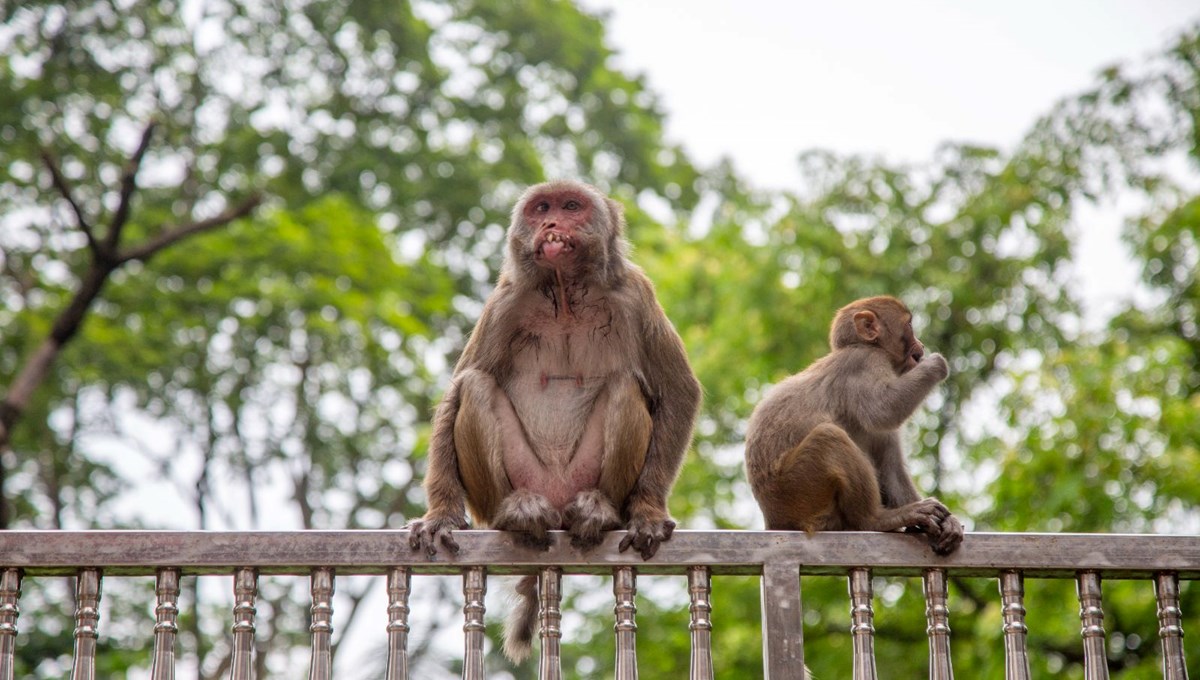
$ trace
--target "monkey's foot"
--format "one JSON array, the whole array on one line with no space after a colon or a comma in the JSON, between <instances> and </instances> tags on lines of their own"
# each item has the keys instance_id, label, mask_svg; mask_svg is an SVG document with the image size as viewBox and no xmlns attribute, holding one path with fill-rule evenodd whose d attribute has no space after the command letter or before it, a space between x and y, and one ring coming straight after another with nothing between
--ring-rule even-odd
<instances>
[{"instance_id":1,"label":"monkey's foot","mask_svg":"<svg viewBox=\"0 0 1200 680\"><path fill-rule=\"evenodd\" d=\"M627 534L619 544L619 551L623 552L631 546L640 553L644 560L652 557L657 551L662 543L670 539L676 526L675 522L668 517L662 516L657 518L636 516L631 518L626 527Z\"/></svg>"},{"instance_id":2,"label":"monkey's foot","mask_svg":"<svg viewBox=\"0 0 1200 680\"><path fill-rule=\"evenodd\" d=\"M960 521L952 514L948 514L939 524L938 529L928 532L931 547L937 555L948 555L959 547L964 537L964 528Z\"/></svg>"},{"instance_id":3,"label":"monkey's foot","mask_svg":"<svg viewBox=\"0 0 1200 680\"><path fill-rule=\"evenodd\" d=\"M492 527L499 530L514 532L517 542L527 547L545 551L552 546L552 538L547 531L562 527L562 515L545 497L527 490L516 490L503 499L491 523Z\"/></svg>"},{"instance_id":4,"label":"monkey's foot","mask_svg":"<svg viewBox=\"0 0 1200 680\"><path fill-rule=\"evenodd\" d=\"M598 490L579 492L563 511L564 522L571 537L571 545L578 550L588 550L599 544L603 539L603 532L618 528L621 524L615 508L607 496Z\"/></svg>"},{"instance_id":5,"label":"monkey's foot","mask_svg":"<svg viewBox=\"0 0 1200 680\"><path fill-rule=\"evenodd\" d=\"M451 554L458 554L461 549L450 533L454 530L465 529L468 525L464 516L427 516L421 519L410 522L405 528L410 531L409 543L412 550L417 551L423 549L431 556L436 555L438 543L445 547Z\"/></svg>"},{"instance_id":6,"label":"monkey's foot","mask_svg":"<svg viewBox=\"0 0 1200 680\"><path fill-rule=\"evenodd\" d=\"M869 530L882 531L902 531L908 533L916 532L930 534L940 534L942 520L950 516L950 512L941 502L934 498L925 499L892 509L886 509L877 517L873 526L863 527Z\"/></svg>"}]
</instances>

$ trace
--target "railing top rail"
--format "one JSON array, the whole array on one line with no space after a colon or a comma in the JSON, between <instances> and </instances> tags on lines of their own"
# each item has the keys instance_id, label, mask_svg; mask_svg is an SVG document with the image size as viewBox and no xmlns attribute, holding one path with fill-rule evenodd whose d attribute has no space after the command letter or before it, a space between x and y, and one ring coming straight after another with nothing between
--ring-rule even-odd
<instances>
[{"instance_id":1,"label":"railing top rail","mask_svg":"<svg viewBox=\"0 0 1200 680\"><path fill-rule=\"evenodd\" d=\"M454 534L462 549L456 557L444 551L432 556L410 550L407 530L349 530L339 531L0 531L0 567L21 567L29 575L68 574L81 567L98 567L110 575L147 575L162 567L178 567L186 574L232 573L237 567L253 567L265 574L306 574L314 567L333 567L341 573L382 574L390 566L409 565L416 574L455 573L465 566L487 566L493 574L532 573L541 566L559 565L569 573L609 574L615 566L634 566L643 574L683 574L690 565L709 565L715 574L761 574L763 564L797 564L804 574L846 574L850 567L867 566L879 575L919 575L928 568L944 568L963 576L995 576L1005 570L1020 570L1030 576L1069 577L1080 571L1103 571L1105 578L1142 578L1159 571L1177 572L1182 579L1200 579L1200 535L969 533L958 551L947 557L934 556L923 539L906 535L868 532L817 533L757 531L677 531L652 560L644 561L633 551L618 553L617 546L624 532L613 532L595 549L583 553L570 547L566 535L556 531L554 546L546 553L523 548L501 531L461 531Z\"/></svg>"}]
</instances>

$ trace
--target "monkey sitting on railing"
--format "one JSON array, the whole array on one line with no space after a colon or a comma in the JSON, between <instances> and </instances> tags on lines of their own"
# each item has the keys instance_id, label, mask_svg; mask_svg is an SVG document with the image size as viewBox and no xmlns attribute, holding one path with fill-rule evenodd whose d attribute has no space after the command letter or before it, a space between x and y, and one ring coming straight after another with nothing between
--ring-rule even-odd
<instances>
[{"instance_id":1,"label":"monkey sitting on railing","mask_svg":"<svg viewBox=\"0 0 1200 680\"><path fill-rule=\"evenodd\" d=\"M925 356L924 347L913 332L911 312L895 297L881 296L855 301L836 312L830 335L831 353L774 387L752 413L747 430L746 469L752 491L763 512L767 529L812 531L827 530L918 531L926 534L934 552L945 555L955 551L964 537L963 525L935 498L922 499L906 469L898 431L932 389L949 375L946 358L936 353Z\"/></svg>"}]
</instances>

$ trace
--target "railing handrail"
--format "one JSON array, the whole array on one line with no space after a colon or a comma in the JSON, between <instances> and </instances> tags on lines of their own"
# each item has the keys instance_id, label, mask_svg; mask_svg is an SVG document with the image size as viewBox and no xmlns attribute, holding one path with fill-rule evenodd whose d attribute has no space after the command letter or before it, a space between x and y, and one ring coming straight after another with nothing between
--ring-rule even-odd
<instances>
[{"instance_id":1,"label":"railing handrail","mask_svg":"<svg viewBox=\"0 0 1200 680\"><path fill-rule=\"evenodd\" d=\"M601 545L584 553L571 548L564 532L554 532L554 545L545 553L521 547L502 531L471 530L454 533L462 551L454 556L443 550L433 556L409 549L407 530L221 531L121 530L54 531L13 530L0 532L0 566L21 569L28 575L69 575L84 567L101 569L107 575L152 575L160 568L177 568L184 574L232 573L236 568L253 567L260 573L308 575L314 567L329 567L347 574L384 574L391 566L407 565L414 574L458 574L464 567L485 566L490 574L536 573L542 567L557 566L572 574L611 574L614 567L636 567L641 574L685 574L690 565L707 565L713 574L763 574L763 564L798 564L802 574L846 575L852 568L869 567L875 575L921 576L927 569L944 569L963 576L997 577L1003 571L1019 570L1029 577L1069 578L1082 571L1100 571L1106 579L1143 578L1158 572L1175 572L1180 579L1200 579L1200 535L1039 533L968 533L960 549L946 558L933 554L924 540L899 534L867 532L679 531L647 562L634 551L622 553L616 549L624 532L611 532Z\"/></svg>"}]
</instances>

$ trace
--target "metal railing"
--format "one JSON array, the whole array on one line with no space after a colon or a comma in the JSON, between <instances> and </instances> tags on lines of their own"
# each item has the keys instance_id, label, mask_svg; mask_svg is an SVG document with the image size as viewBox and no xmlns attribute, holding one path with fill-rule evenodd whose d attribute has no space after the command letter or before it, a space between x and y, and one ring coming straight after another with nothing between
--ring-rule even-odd
<instances>
[{"instance_id":1,"label":"metal railing","mask_svg":"<svg viewBox=\"0 0 1200 680\"><path fill-rule=\"evenodd\" d=\"M232 680L252 678L257 588L259 575L299 575L311 578L312 607L310 680L331 678L332 599L336 575L386 575L388 600L388 680L407 679L410 577L415 574L462 574L464 599L464 679L484 678L484 596L489 575L539 574L540 638L539 678L560 679L561 581L564 574L613 575L617 679L637 678L635 599L638 574L686 576L690 595L691 679L712 678L710 579L713 574L748 574L761 576L764 674L772 680L800 680L804 674L800 575L841 575L848 578L855 680L875 679L871 575L920 576L924 581L931 679L952 679L947 576L995 577L1002 604L1007 680L1029 679L1023 582L1025 578L1073 579L1078 586L1085 679L1107 679L1101 579L1144 579L1153 581L1157 601L1163 677L1167 680L1187 679L1179 598L1179 580L1200 578L1200 536L970 533L954 555L939 558L912 536L863 532L817 533L742 531L678 531L649 562L616 549L623 532L612 532L601 546L584 554L570 548L565 536L556 534L554 547L546 553L523 549L500 531L457 532L461 554L429 556L409 549L406 531L214 532L142 531L0 531L0 680L12 680L22 577L77 576L73 680L94 679L101 577L157 577L152 679L174 679L179 586L181 575L234 575Z\"/></svg>"}]
</instances>

